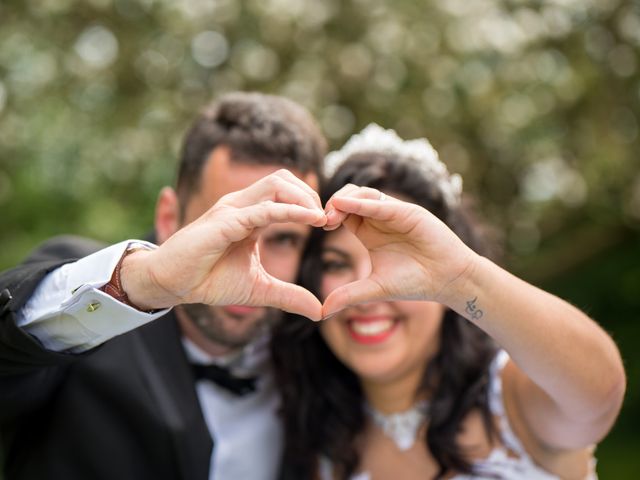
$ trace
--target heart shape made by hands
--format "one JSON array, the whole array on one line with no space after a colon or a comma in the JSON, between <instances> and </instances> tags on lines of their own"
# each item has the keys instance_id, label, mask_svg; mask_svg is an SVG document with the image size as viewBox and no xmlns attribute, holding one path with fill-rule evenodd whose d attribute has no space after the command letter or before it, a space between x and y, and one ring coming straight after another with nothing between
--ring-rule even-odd
<instances>
[{"instance_id":1,"label":"heart shape made by hands","mask_svg":"<svg viewBox=\"0 0 640 480\"><path fill-rule=\"evenodd\" d=\"M365 302L397 300L431 300L443 303L441 294L466 271L475 254L439 219L422 207L384 194L377 190L349 185L334 195L325 206L325 214L321 219L307 209L283 204L267 204L265 208L288 215L286 222L301 223L330 231L342 226L349 230L369 252L370 272L368 276L340 286L328 294L323 303L310 292L301 286L279 280L268 273L262 266L257 241L260 229L227 247L221 260L213 266L212 277L218 280L213 289L209 283L204 283L203 303L224 305L228 298L239 304L268 306L303 315L315 320L326 318L347 307ZM220 269L221 275L215 275L216 269Z\"/></svg>"},{"instance_id":2,"label":"heart shape made by hands","mask_svg":"<svg viewBox=\"0 0 640 480\"><path fill-rule=\"evenodd\" d=\"M332 198L328 204L327 224L324 228L329 231L344 225L369 252L370 275L338 287L325 298L322 307L322 317L326 318L349 306L376 301L405 300L429 300L444 303L447 292L453 289L454 283L462 278L476 256L452 230L433 214L418 205L383 194L377 190L347 186L353 190Z\"/></svg>"}]
</instances>

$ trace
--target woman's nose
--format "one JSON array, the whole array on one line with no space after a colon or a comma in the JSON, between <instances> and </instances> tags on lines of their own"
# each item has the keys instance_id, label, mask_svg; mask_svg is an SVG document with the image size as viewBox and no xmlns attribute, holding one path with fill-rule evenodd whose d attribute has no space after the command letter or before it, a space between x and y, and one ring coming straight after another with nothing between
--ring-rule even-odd
<instances>
[{"instance_id":1,"label":"woman's nose","mask_svg":"<svg viewBox=\"0 0 640 480\"><path fill-rule=\"evenodd\" d=\"M389 302L377 302L373 302L358 304L351 307L360 314L363 315L369 315L380 314L384 311L388 311L388 308L385 308L385 305Z\"/></svg>"}]
</instances>

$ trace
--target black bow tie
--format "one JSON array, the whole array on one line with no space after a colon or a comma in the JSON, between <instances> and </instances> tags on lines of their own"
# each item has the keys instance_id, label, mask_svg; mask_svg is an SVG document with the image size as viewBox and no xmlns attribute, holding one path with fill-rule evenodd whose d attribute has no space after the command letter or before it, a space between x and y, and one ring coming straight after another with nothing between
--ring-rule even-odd
<instances>
[{"instance_id":1,"label":"black bow tie","mask_svg":"<svg viewBox=\"0 0 640 480\"><path fill-rule=\"evenodd\" d=\"M191 366L196 380L206 379L211 381L223 388L238 396L242 396L254 392L256 388L257 377L239 377L235 376L226 368L215 365L208 365L192 364Z\"/></svg>"}]
</instances>

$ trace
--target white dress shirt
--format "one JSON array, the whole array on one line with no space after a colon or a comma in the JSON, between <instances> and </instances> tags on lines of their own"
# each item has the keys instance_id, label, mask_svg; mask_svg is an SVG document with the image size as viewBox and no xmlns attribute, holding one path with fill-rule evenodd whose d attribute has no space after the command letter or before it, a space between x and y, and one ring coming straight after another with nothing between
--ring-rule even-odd
<instances>
[{"instance_id":1,"label":"white dress shirt","mask_svg":"<svg viewBox=\"0 0 640 480\"><path fill-rule=\"evenodd\" d=\"M209 356L186 338L182 339L187 356L192 363L209 364L214 363L221 366L229 367L234 374L247 376L254 375L258 376L256 392L239 397L210 381L201 380L196 383L196 390L208 428L214 441L210 470L210 479L238 479L259 480L276 479L283 447L283 431L277 412L280 405L280 398L275 386L269 358L268 344L269 336L265 335L245 347L241 353L220 359Z\"/></svg>"},{"instance_id":2,"label":"white dress shirt","mask_svg":"<svg viewBox=\"0 0 640 480\"><path fill-rule=\"evenodd\" d=\"M236 373L259 375L255 392L239 397L207 380L199 380L196 384L197 395L210 433L214 441L209 477L217 480L236 479L269 480L276 478L283 446L283 430L276 413L280 403L280 398L275 388L268 352L268 335L265 334L236 354L220 358L211 357L186 338L182 339L188 359L193 363L208 364L214 363L230 367ZM124 304L98 289L109 281L118 262L127 248L140 244L153 249L156 245L137 240L129 240L104 249L75 262L63 265L46 276L27 303L18 313L18 326L37 338L48 350L78 353L91 349L116 336L132 330L167 313L168 309L149 314Z\"/></svg>"}]
</instances>

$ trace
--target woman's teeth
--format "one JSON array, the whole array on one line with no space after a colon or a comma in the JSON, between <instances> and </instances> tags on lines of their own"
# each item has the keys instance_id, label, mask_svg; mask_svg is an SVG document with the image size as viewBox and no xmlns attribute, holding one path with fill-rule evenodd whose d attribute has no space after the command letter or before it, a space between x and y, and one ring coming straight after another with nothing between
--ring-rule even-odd
<instances>
[{"instance_id":1,"label":"woman's teeth","mask_svg":"<svg viewBox=\"0 0 640 480\"><path fill-rule=\"evenodd\" d=\"M389 330L393 327L393 321L389 319L387 320L382 320L371 322L351 322L351 327L354 332L360 335L365 336L372 336L377 335Z\"/></svg>"}]
</instances>

